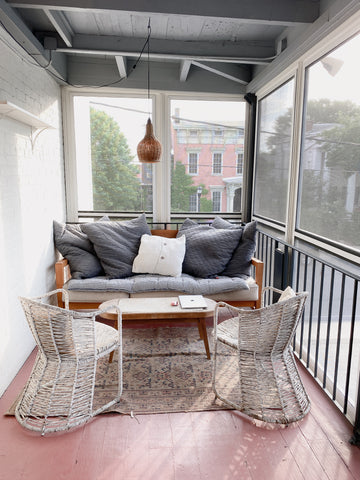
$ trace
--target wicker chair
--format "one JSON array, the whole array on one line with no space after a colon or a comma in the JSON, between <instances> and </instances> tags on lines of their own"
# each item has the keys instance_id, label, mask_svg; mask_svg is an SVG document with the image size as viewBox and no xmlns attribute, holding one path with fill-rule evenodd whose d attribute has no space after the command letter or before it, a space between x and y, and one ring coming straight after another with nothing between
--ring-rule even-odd
<instances>
[{"instance_id":1,"label":"wicker chair","mask_svg":"<svg viewBox=\"0 0 360 480\"><path fill-rule=\"evenodd\" d=\"M119 400L122 392L122 361L121 312L116 306L118 314L118 330L112 327L95 321L95 317L109 309L83 312L72 311L68 309L68 293L64 290L56 290L32 299L19 297L29 325L38 347L38 351L31 375L21 395L15 411L16 418L21 425L31 430L43 433L64 431L83 424ZM100 406L94 407L94 397L97 362L99 358L110 354L116 350L118 351L118 387L115 398ZM62 292L65 303L65 309L42 302L50 302L52 296Z\"/></svg>"},{"instance_id":2,"label":"wicker chair","mask_svg":"<svg viewBox=\"0 0 360 480\"><path fill-rule=\"evenodd\" d=\"M213 389L216 397L228 405L256 419L271 423L288 424L299 420L304 417L310 408L310 403L297 369L291 345L298 322L301 316L308 293L303 291L286 300L255 310L239 309L222 302L218 303L215 310L214 333ZM233 317L218 324L219 312L220 307L227 307ZM281 291L268 286L263 291L263 296L272 297L272 292L282 293ZM223 378L236 378L236 385L229 386ZM222 354L229 348L232 354L232 367L229 362L229 357Z\"/></svg>"}]
</instances>

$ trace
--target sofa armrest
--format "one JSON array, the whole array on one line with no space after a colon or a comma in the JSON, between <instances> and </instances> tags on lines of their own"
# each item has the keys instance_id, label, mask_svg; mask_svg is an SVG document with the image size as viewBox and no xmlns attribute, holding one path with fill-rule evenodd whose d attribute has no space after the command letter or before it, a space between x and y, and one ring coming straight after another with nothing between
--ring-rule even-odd
<instances>
[{"instance_id":1,"label":"sofa armrest","mask_svg":"<svg viewBox=\"0 0 360 480\"><path fill-rule=\"evenodd\" d=\"M71 274L70 267L66 258L63 258L55 263L55 275L56 289L62 289L65 283L71 278ZM58 299L58 306L64 308L64 303L62 297L62 293L58 293L57 295Z\"/></svg>"},{"instance_id":2,"label":"sofa armrest","mask_svg":"<svg viewBox=\"0 0 360 480\"><path fill-rule=\"evenodd\" d=\"M253 257L252 260L252 265L254 266L255 270L255 274L254 276L255 282L258 286L258 293L259 291L258 299L256 303L256 309L261 308L261 294L263 287L263 277L264 263L260 260Z\"/></svg>"}]
</instances>

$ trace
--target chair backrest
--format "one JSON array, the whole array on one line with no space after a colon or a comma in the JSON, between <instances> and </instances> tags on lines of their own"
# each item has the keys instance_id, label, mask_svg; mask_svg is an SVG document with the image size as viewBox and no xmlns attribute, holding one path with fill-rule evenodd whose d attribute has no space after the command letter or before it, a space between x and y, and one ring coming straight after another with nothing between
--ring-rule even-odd
<instances>
[{"instance_id":1,"label":"chair backrest","mask_svg":"<svg viewBox=\"0 0 360 480\"><path fill-rule=\"evenodd\" d=\"M287 300L270 305L257 310L239 311L239 346L240 350L275 355L283 353L292 341L297 326L302 314L308 293L302 292Z\"/></svg>"},{"instance_id":2,"label":"chair backrest","mask_svg":"<svg viewBox=\"0 0 360 480\"><path fill-rule=\"evenodd\" d=\"M28 323L38 347L44 354L47 358L52 359L60 358L64 360L81 356L94 354L95 350L95 316L93 312L77 312L65 309L55 306L43 303L39 300L21 297L19 298Z\"/></svg>"}]
</instances>

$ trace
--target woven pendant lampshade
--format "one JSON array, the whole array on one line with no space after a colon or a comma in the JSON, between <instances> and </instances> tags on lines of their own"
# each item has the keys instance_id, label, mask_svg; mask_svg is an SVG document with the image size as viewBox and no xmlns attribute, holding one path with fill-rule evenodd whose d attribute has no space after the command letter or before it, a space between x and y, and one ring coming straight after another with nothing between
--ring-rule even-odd
<instances>
[{"instance_id":1,"label":"woven pendant lampshade","mask_svg":"<svg viewBox=\"0 0 360 480\"><path fill-rule=\"evenodd\" d=\"M137 147L137 154L138 158L141 163L154 163L159 162L162 150L161 144L156 138L154 134L153 127L150 117L149 116L146 126L146 132L144 137L139 143ZM150 44L151 30L150 19L149 17L148 30L148 36L144 46L144 48L147 44L147 79L148 101L150 101Z\"/></svg>"},{"instance_id":2,"label":"woven pendant lampshade","mask_svg":"<svg viewBox=\"0 0 360 480\"><path fill-rule=\"evenodd\" d=\"M144 138L139 143L137 147L137 153L139 161L143 163L154 163L159 162L162 150L161 144L156 138L153 131L153 126L150 118L149 118L146 125L146 132Z\"/></svg>"}]
</instances>

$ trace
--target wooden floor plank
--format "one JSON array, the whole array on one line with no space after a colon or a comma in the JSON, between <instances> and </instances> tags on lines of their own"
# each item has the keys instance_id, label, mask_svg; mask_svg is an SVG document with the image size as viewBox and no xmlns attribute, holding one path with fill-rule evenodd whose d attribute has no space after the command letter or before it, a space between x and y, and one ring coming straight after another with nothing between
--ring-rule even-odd
<instances>
[{"instance_id":1,"label":"wooden floor plank","mask_svg":"<svg viewBox=\"0 0 360 480\"><path fill-rule=\"evenodd\" d=\"M313 404L310 414L297 424L284 428L255 426L252 420L236 411L199 412L149 415L142 415L135 418L116 414L100 415L87 425L67 434L41 437L20 427L14 417L0 416L0 480L92 480L145 479L188 480L220 479L263 480L300 480L360 480L360 449L349 444L352 430L351 426L312 379L301 369L305 384ZM24 384L29 374L34 358L33 354L0 400L1 413L5 412Z\"/></svg>"}]
</instances>

